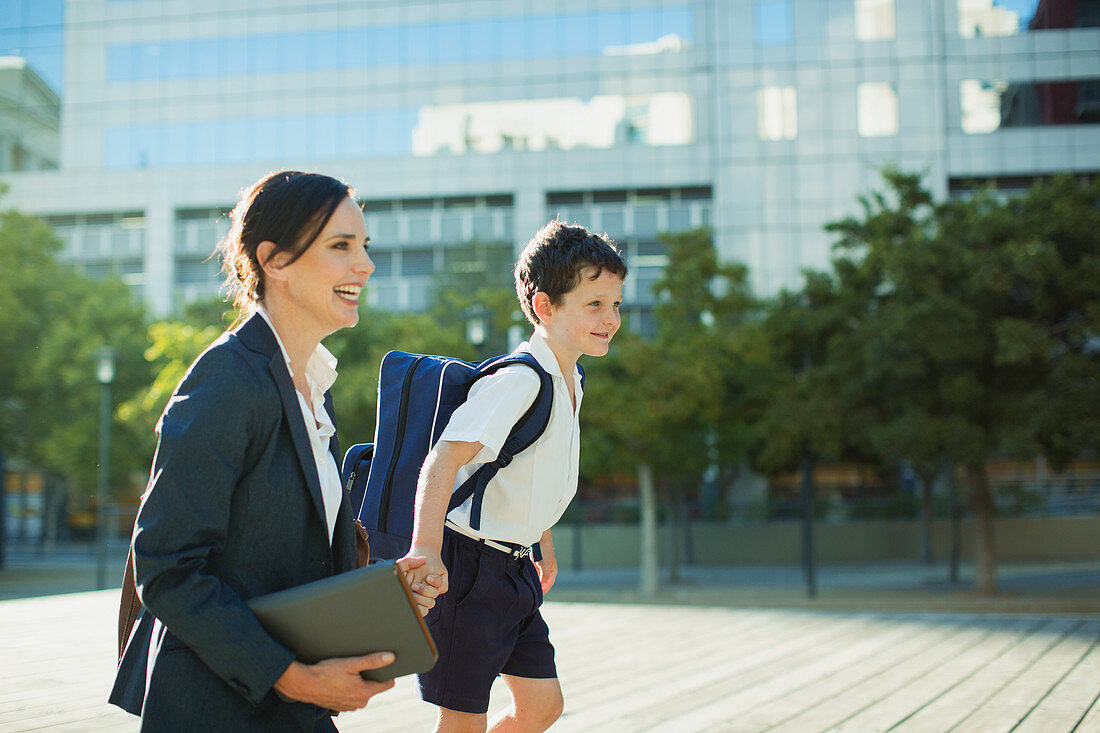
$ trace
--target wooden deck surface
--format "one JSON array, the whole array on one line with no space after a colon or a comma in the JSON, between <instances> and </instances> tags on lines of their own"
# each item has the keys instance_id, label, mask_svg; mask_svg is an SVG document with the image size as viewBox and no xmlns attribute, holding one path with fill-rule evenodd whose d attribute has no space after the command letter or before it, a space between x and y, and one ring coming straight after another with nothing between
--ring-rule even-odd
<instances>
[{"instance_id":1,"label":"wooden deck surface","mask_svg":"<svg viewBox=\"0 0 1100 733\"><path fill-rule=\"evenodd\" d=\"M1100 733L1100 617L987 616L901 613L853 613L645 605L548 603L544 608L558 652L559 671L566 697L566 713L551 731L566 733L586 731L671 733L716 732L903 731L907 733L1041 731ZM0 731L137 731L137 720L104 703L114 673L116 590L0 601ZM403 678L394 690L376 698L366 709L336 719L341 732L429 731L435 710L416 699L411 678ZM508 693L498 683L490 709L505 707Z\"/></svg>"}]
</instances>

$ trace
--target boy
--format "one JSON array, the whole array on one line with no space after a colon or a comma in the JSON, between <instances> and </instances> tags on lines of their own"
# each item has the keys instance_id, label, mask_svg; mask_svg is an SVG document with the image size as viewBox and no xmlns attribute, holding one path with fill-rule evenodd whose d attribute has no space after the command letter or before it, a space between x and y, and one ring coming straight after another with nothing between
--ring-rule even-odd
<instances>
[{"instance_id":1,"label":"boy","mask_svg":"<svg viewBox=\"0 0 1100 733\"><path fill-rule=\"evenodd\" d=\"M426 556L429 562L409 574L415 589L431 573L440 578L438 603L426 618L440 653L436 667L418 677L422 699L440 706L436 732L486 731L489 688L500 673L512 694L512 706L492 721L492 730L542 732L561 715L563 701L547 627L538 610L558 571L550 531L577 490L581 381L576 362L581 355L604 356L619 326L623 282L627 269L617 249L605 238L556 220L547 224L525 245L515 269L517 296L535 332L519 349L529 351L553 380L553 402L549 424L539 440L500 470L486 488L478 530L470 528L471 500L447 514L446 509L452 491L483 463L493 461L513 426L533 403L539 388L539 376L527 366L513 365L477 381L425 460L418 482L411 556ZM542 558L533 563L531 546L538 543Z\"/></svg>"}]
</instances>

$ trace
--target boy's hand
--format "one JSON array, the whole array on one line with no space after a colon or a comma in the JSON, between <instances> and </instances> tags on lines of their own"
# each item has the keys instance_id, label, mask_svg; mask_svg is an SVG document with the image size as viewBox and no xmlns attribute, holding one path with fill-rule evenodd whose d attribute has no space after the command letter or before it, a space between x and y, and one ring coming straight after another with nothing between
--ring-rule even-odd
<instances>
[{"instance_id":1,"label":"boy's hand","mask_svg":"<svg viewBox=\"0 0 1100 733\"><path fill-rule=\"evenodd\" d=\"M544 596L554 585L558 571L558 567L550 530L546 529L539 542L542 559L535 563Z\"/></svg>"},{"instance_id":2,"label":"boy's hand","mask_svg":"<svg viewBox=\"0 0 1100 733\"><path fill-rule=\"evenodd\" d=\"M398 564L405 572L405 577L414 593L428 593L428 587L433 588L435 592L431 594L432 598L447 591L449 586L449 573L441 558L440 551L435 549L413 546L407 555L399 560Z\"/></svg>"},{"instance_id":3,"label":"boy's hand","mask_svg":"<svg viewBox=\"0 0 1100 733\"><path fill-rule=\"evenodd\" d=\"M441 587L445 582L439 574L429 573L423 576L422 580L415 580L418 571L422 571L427 564L428 558L421 555L415 555L409 554L397 561L397 566L403 573L406 580L409 584L421 616L425 616L435 604L435 598L442 592ZM444 567L444 578L446 572Z\"/></svg>"},{"instance_id":4,"label":"boy's hand","mask_svg":"<svg viewBox=\"0 0 1100 733\"><path fill-rule=\"evenodd\" d=\"M539 576L542 589L544 595L549 591L554 584L558 572L556 560L553 556L548 558L544 556L543 560L535 563Z\"/></svg>"}]
</instances>

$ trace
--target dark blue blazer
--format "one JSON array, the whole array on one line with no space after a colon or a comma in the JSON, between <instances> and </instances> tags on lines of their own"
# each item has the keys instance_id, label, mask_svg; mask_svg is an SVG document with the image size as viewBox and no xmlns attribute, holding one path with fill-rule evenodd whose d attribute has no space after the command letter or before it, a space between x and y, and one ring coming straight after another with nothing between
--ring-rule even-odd
<instances>
[{"instance_id":1,"label":"dark blue blazer","mask_svg":"<svg viewBox=\"0 0 1100 733\"><path fill-rule=\"evenodd\" d=\"M159 731L311 731L322 711L315 706L283 700L272 688L295 655L267 634L247 607L245 600L356 568L354 529L347 495L341 503L330 547L319 479L298 399L281 351L267 322L256 313L236 330L222 335L193 363L175 391L158 424L158 443L148 487L137 517L133 538L136 587L144 607L120 662L110 702L143 717L143 729ZM340 465L335 437L330 447Z\"/></svg>"}]
</instances>

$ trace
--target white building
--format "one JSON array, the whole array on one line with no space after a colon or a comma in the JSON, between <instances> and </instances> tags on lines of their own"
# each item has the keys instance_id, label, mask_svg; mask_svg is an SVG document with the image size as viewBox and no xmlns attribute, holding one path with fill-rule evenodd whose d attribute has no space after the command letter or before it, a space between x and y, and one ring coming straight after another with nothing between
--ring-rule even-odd
<instances>
[{"instance_id":1,"label":"white building","mask_svg":"<svg viewBox=\"0 0 1100 733\"><path fill-rule=\"evenodd\" d=\"M59 136L60 103L56 92L29 66L24 58L16 56L0 56L0 171L27 171L57 169L59 157Z\"/></svg>"},{"instance_id":2,"label":"white building","mask_svg":"<svg viewBox=\"0 0 1100 733\"><path fill-rule=\"evenodd\" d=\"M65 256L90 272L118 271L161 314L217 289L217 263L207 260L239 189L272 169L295 168L331 173L355 185L364 204L378 269L367 296L374 306L424 308L432 273L444 266L449 248L471 239L517 246L555 214L607 233L623 244L633 269L625 297L636 316L644 316L652 282L664 262L657 232L710 225L723 257L745 263L759 293L799 286L801 268L826 266L832 241L821 225L856 211L856 196L879 184L875 170L887 161L927 173L927 184L942 198L978 180L1016 186L1059 170L1100 173L1100 0L266 0L67 0L60 25L64 67L59 170L2 173L12 190L2 203L48 217L66 242ZM7 0L29 16L41 0Z\"/></svg>"}]
</instances>

